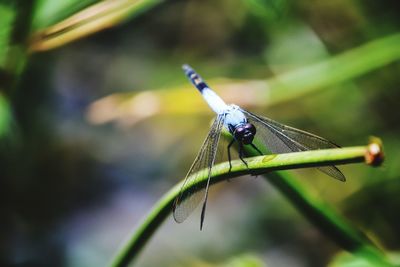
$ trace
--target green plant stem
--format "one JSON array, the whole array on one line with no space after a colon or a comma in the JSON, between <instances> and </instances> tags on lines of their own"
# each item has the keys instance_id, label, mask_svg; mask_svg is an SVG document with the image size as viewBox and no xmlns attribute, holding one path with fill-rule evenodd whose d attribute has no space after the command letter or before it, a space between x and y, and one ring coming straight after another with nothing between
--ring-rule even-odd
<instances>
[{"instance_id":1,"label":"green plant stem","mask_svg":"<svg viewBox=\"0 0 400 267\"><path fill-rule=\"evenodd\" d=\"M263 177L272 184L295 206L297 210L322 232L340 247L369 261L372 264L369 266L392 266L388 261L382 251L377 248L364 234L352 225L344 218L338 214L333 208L319 199L315 199L312 195L308 193L304 186L296 181L293 176L286 172L275 172Z\"/></svg>"},{"instance_id":2,"label":"green plant stem","mask_svg":"<svg viewBox=\"0 0 400 267\"><path fill-rule=\"evenodd\" d=\"M360 162L364 162L370 146L361 146L336 149L332 149L300 152L284 154L260 156L246 159L248 163L248 168L238 160L232 162L232 169L229 173L229 163L225 162L214 166L210 182L212 184L225 180L230 179L247 174L259 174L273 171L299 168L345 164ZM323 204L319 201L311 198L300 185L295 183L290 177L279 173L268 173L267 179L272 183L287 197L298 207L300 211L322 231L326 233L342 247L347 250L352 251L367 251L367 257L371 257L376 262L386 262L384 257L381 252L370 243L351 226L337 215L328 207ZM109 266L116 267L126 266L136 258L141 250L155 231L172 210L173 201L179 193L183 182L175 186L160 199L134 232L120 249ZM207 176L205 171L204 175L194 183L187 187L187 190L199 184L205 184Z\"/></svg>"}]
</instances>

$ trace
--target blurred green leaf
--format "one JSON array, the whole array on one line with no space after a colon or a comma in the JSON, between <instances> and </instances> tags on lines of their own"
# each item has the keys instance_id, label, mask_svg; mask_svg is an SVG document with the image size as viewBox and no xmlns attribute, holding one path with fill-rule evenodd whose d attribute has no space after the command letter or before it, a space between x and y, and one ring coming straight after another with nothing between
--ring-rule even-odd
<instances>
[{"instance_id":1,"label":"blurred green leaf","mask_svg":"<svg viewBox=\"0 0 400 267\"><path fill-rule=\"evenodd\" d=\"M366 260L365 253L366 252L360 251L358 252L353 253L355 254L350 254L346 252L340 253L336 256L328 266L329 267L375 267L388 266L386 265L381 265L374 263L369 262L371 261ZM393 262L393 266L399 266L400 262L400 254L398 253L393 253L388 256L390 257L392 262Z\"/></svg>"},{"instance_id":2,"label":"blurred green leaf","mask_svg":"<svg viewBox=\"0 0 400 267\"><path fill-rule=\"evenodd\" d=\"M29 46L30 51L43 51L52 49L58 47L106 28L109 28L118 24L133 16L137 15L141 12L163 1L161 0L106 0L90 6L79 12L74 14L62 21L43 30L41 30L33 34Z\"/></svg>"},{"instance_id":3,"label":"blurred green leaf","mask_svg":"<svg viewBox=\"0 0 400 267\"><path fill-rule=\"evenodd\" d=\"M400 59L400 34L394 34L367 43L343 53L332 57L331 59L280 75L273 79L269 85L274 89L267 94L275 101L281 101L287 99L294 98L317 89L320 89L354 79L370 71L377 69Z\"/></svg>"},{"instance_id":4,"label":"blurred green leaf","mask_svg":"<svg viewBox=\"0 0 400 267\"><path fill-rule=\"evenodd\" d=\"M239 255L234 257L230 259L225 263L222 264L221 267L262 267L266 266L260 257L250 254L242 254L244 255Z\"/></svg>"},{"instance_id":5,"label":"blurred green leaf","mask_svg":"<svg viewBox=\"0 0 400 267\"><path fill-rule=\"evenodd\" d=\"M247 0L243 1L248 7L251 11L253 13L265 19L266 22L271 22L282 16L285 11L287 7L287 1L285 0L271 0L273 1L267 0Z\"/></svg>"},{"instance_id":6,"label":"blurred green leaf","mask_svg":"<svg viewBox=\"0 0 400 267\"><path fill-rule=\"evenodd\" d=\"M7 56L9 46L10 42L10 35L12 31L13 22L15 17L15 13L14 9L10 6L3 3L1 3L0 6L0 26L1 24L0 31L0 66L4 66Z\"/></svg>"},{"instance_id":7,"label":"blurred green leaf","mask_svg":"<svg viewBox=\"0 0 400 267\"><path fill-rule=\"evenodd\" d=\"M0 93L0 138L1 138L7 134L9 132L10 128L11 116L10 107L8 102L4 96Z\"/></svg>"}]
</instances>

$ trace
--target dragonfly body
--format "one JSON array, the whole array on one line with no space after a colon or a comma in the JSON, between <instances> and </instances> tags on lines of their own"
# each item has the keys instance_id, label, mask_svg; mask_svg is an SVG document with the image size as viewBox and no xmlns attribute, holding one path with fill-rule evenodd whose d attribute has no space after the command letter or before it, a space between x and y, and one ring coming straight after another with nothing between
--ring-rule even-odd
<instances>
[{"instance_id":1,"label":"dragonfly body","mask_svg":"<svg viewBox=\"0 0 400 267\"><path fill-rule=\"evenodd\" d=\"M228 105L211 89L208 86L198 74L188 65L184 65L183 68L188 78L197 89L199 90L203 97L210 107L217 115L224 116L224 127L232 134L235 139L240 142L240 138L236 133L241 129L245 129L245 127L248 123L247 118L237 105L232 104ZM250 131L246 131L248 138L247 143L251 143L252 139L251 137L252 135Z\"/></svg>"},{"instance_id":2,"label":"dragonfly body","mask_svg":"<svg viewBox=\"0 0 400 267\"><path fill-rule=\"evenodd\" d=\"M191 67L187 65L183 65L182 69L186 72L185 73L188 78L192 83L199 91L202 95L205 100L213 111L218 114L223 114L229 107L214 91L209 88L209 87L203 80Z\"/></svg>"},{"instance_id":3,"label":"dragonfly body","mask_svg":"<svg viewBox=\"0 0 400 267\"><path fill-rule=\"evenodd\" d=\"M221 132L223 128L227 129L233 137L232 141L228 144L227 148L229 164L231 163L231 157L230 148L236 142L238 146L239 157L247 167L247 164L244 158L245 154L245 146L250 146L260 154L264 154L252 143L256 139L262 143L273 153L284 153L325 148L335 148L339 146L321 137L277 122L268 118L259 116L243 109L238 106L233 104L227 105L203 80L189 65L183 65L183 69L188 78L192 83L200 92L207 103L217 116L212 125L209 133L191 167L188 172L184 181L180 192L174 203L173 211L174 219L178 222L183 222L198 205L199 203L203 203L201 216L200 229L202 229L205 213L212 167L214 166L216 155L221 152L218 147ZM319 170L338 180L345 181L345 176L334 166L328 166L326 167L318 167ZM202 170L207 170L208 178L206 186L196 186L198 180L201 176Z\"/></svg>"}]
</instances>

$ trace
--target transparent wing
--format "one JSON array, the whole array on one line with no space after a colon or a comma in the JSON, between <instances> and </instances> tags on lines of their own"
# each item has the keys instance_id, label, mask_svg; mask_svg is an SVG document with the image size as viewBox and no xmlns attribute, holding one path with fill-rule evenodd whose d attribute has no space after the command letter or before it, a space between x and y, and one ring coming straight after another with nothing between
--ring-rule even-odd
<instances>
[{"instance_id":1,"label":"transparent wing","mask_svg":"<svg viewBox=\"0 0 400 267\"><path fill-rule=\"evenodd\" d=\"M211 170L215 162L216 155L218 148L218 144L222 128L224 124L224 120L225 116L221 115L218 115L211 127L210 131L189 171L186 176L178 196L175 200L173 211L173 215L176 222L180 223L184 221L198 205L203 200L203 206L201 218L201 228L203 223L206 204L207 200ZM204 175L205 171L208 176L207 184L199 184L193 187L193 183L196 183L197 179Z\"/></svg>"},{"instance_id":2,"label":"transparent wing","mask_svg":"<svg viewBox=\"0 0 400 267\"><path fill-rule=\"evenodd\" d=\"M313 134L279 123L268 118L259 116L247 111L243 110L242 111L247 117L250 123L252 123L257 129L256 137L262 141L272 153L284 153L331 148L338 148L339 146L323 138ZM345 182L345 177L339 169L334 166L328 166L326 167L318 167L319 170L332 177Z\"/></svg>"}]
</instances>

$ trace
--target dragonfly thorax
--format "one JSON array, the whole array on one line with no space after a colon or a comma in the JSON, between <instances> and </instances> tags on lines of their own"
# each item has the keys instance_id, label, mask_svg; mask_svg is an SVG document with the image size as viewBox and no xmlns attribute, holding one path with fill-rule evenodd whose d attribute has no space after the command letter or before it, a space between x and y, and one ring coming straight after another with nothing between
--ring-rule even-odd
<instances>
[{"instance_id":1,"label":"dragonfly thorax","mask_svg":"<svg viewBox=\"0 0 400 267\"><path fill-rule=\"evenodd\" d=\"M233 132L234 137L237 141L242 143L246 145L251 144L253 140L256 133L256 129L254 125L250 123L245 123L247 124L243 124L237 125Z\"/></svg>"},{"instance_id":2,"label":"dragonfly thorax","mask_svg":"<svg viewBox=\"0 0 400 267\"><path fill-rule=\"evenodd\" d=\"M255 126L248 122L246 117L238 106L232 104L224 111L225 119L225 126L234 137L236 141L237 141L243 144L251 144L254 138L256 131Z\"/></svg>"}]
</instances>

